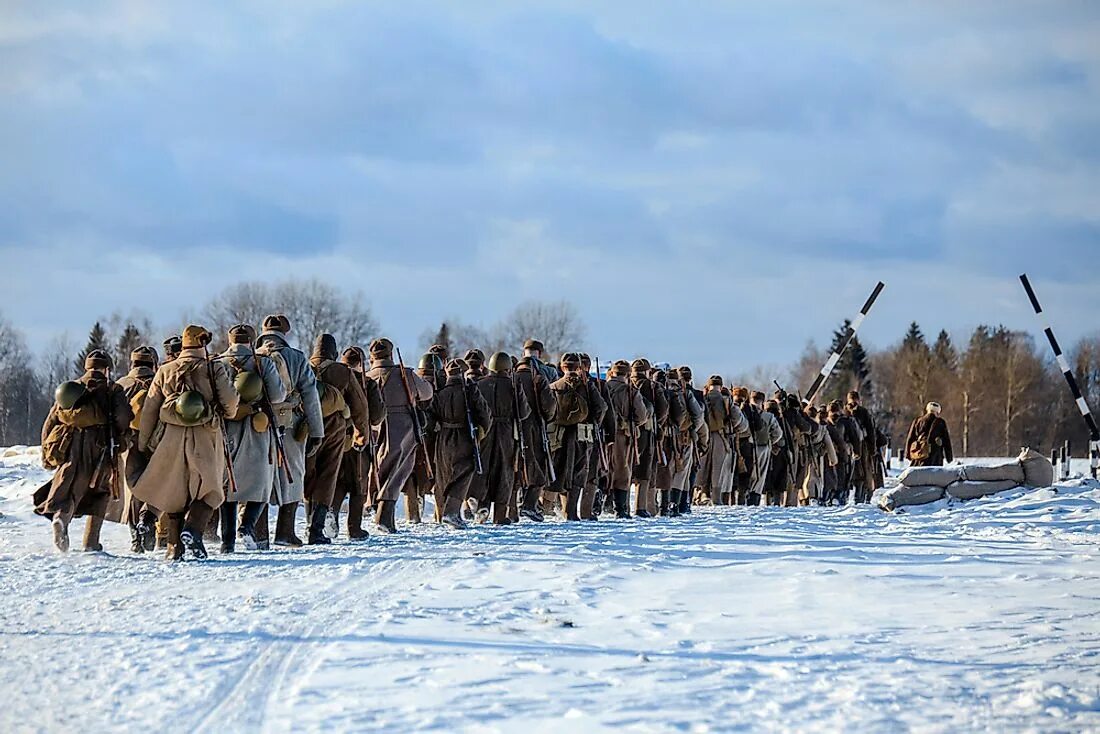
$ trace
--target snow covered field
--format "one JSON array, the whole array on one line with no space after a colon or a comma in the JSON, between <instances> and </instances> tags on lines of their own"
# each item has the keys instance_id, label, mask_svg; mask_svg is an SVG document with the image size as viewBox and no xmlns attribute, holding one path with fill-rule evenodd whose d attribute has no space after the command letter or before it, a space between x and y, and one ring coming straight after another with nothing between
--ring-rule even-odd
<instances>
[{"instance_id":1,"label":"snow covered field","mask_svg":"<svg viewBox=\"0 0 1100 734\"><path fill-rule=\"evenodd\" d=\"M0 731L476 731L575 732L617 728L629 731L1081 731L1100 728L1100 483L1078 480L1053 489L1021 490L950 507L945 501L893 515L870 509L707 508L685 519L571 524L556 522L450 532L428 525L361 545L217 556L207 563L167 564L157 555L131 557L124 528L104 528L105 554L58 554L51 548L48 524L31 514L28 496L45 477L33 451L8 450L0 464Z\"/></svg>"}]
</instances>

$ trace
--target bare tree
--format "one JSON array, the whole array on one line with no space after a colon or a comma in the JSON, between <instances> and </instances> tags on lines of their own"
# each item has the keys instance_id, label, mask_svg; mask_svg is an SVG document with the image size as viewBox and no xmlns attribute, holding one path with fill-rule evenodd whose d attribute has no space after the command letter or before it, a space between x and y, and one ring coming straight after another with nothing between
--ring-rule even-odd
<instances>
[{"instance_id":1,"label":"bare tree","mask_svg":"<svg viewBox=\"0 0 1100 734\"><path fill-rule=\"evenodd\" d=\"M577 309L572 303L563 300L554 302L528 301L518 306L493 329L497 344L507 350L520 351L524 342L531 337L543 342L547 355L559 355L565 351L579 350L586 335L587 329Z\"/></svg>"},{"instance_id":2,"label":"bare tree","mask_svg":"<svg viewBox=\"0 0 1100 734\"><path fill-rule=\"evenodd\" d=\"M23 333L10 324L7 320L0 316L0 445L25 444L37 443L40 429L49 406L44 401L42 385L32 366L32 360Z\"/></svg>"},{"instance_id":3,"label":"bare tree","mask_svg":"<svg viewBox=\"0 0 1100 734\"><path fill-rule=\"evenodd\" d=\"M378 334L379 326L361 293L349 295L317 279L304 280L292 279L270 285L258 282L245 282L227 287L206 305L201 313L204 325L211 329L218 343L223 343L229 328L239 323L250 324L258 328L265 316L272 313L285 313L291 324L290 340L299 347L308 350L317 335L330 332L341 346L366 343Z\"/></svg>"}]
</instances>

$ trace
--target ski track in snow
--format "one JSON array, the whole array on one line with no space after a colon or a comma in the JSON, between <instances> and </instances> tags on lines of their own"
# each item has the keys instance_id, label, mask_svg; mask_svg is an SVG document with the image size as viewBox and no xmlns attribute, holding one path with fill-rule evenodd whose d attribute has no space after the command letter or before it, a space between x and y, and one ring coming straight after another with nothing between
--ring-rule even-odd
<instances>
[{"instance_id":1,"label":"ski track in snow","mask_svg":"<svg viewBox=\"0 0 1100 734\"><path fill-rule=\"evenodd\" d=\"M0 449L0 677L0 732L140 730L215 732L352 731L718 731L1080 731L1100 728L1100 483L1078 479L1055 488L1016 491L965 503L940 502L890 515L868 508L699 508L689 519L532 524L455 533L429 524L361 544L212 556L208 563L165 563L161 553L132 557L125 527L104 527L105 554L55 553L47 523L31 514L29 496L48 475L38 467L35 449ZM72 524L77 547L83 521Z\"/></svg>"}]
</instances>

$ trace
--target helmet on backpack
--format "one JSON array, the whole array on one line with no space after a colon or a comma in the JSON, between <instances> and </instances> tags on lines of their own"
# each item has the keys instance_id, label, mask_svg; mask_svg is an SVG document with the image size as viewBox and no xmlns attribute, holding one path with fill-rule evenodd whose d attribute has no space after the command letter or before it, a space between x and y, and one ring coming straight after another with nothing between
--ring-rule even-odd
<instances>
[{"instance_id":1,"label":"helmet on backpack","mask_svg":"<svg viewBox=\"0 0 1100 734\"><path fill-rule=\"evenodd\" d=\"M192 390L187 390L179 395L175 401L175 412L185 426L196 426L202 424L207 417L207 405L204 396L199 392Z\"/></svg>"},{"instance_id":2,"label":"helmet on backpack","mask_svg":"<svg viewBox=\"0 0 1100 734\"><path fill-rule=\"evenodd\" d=\"M72 409L81 398L87 393L87 389L85 385L76 381L67 381L60 384L55 391L55 400L57 404L61 409L68 410Z\"/></svg>"}]
</instances>

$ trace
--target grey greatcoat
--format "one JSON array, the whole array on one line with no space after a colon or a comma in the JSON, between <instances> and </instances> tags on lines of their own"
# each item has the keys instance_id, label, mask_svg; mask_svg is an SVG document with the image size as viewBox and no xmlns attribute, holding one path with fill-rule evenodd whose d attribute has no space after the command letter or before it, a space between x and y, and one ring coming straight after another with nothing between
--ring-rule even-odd
<instances>
[{"instance_id":1,"label":"grey greatcoat","mask_svg":"<svg viewBox=\"0 0 1100 734\"><path fill-rule=\"evenodd\" d=\"M236 415L240 420L225 420L226 430L229 437L237 493L232 492L227 482L225 489L227 502L268 502L274 483L278 465L274 440L272 434L276 427L270 426L263 432L256 431L253 426L253 416L261 411L258 404L247 406L242 404ZM260 373L265 384L267 395L274 406L286 400L286 389L275 364L271 358L258 355L261 364ZM218 359L226 364L232 375L239 371L258 372L248 344L232 344Z\"/></svg>"},{"instance_id":2,"label":"grey greatcoat","mask_svg":"<svg viewBox=\"0 0 1100 734\"><path fill-rule=\"evenodd\" d=\"M278 355L284 366L275 365L286 372L282 376L287 392L285 401L275 405L275 412L280 424L286 429L284 444L293 482L289 482L283 472L276 472L273 484L273 501L280 505L301 501L304 497L304 485L306 440L299 441L295 436L295 428L304 420L308 426L308 437L324 438L324 426L314 373L306 355L299 350L290 346L284 334L276 330L264 330L257 340L257 351L262 354Z\"/></svg>"},{"instance_id":3,"label":"grey greatcoat","mask_svg":"<svg viewBox=\"0 0 1100 734\"><path fill-rule=\"evenodd\" d=\"M377 460L375 464L379 473L380 493L374 500L397 501L414 469L417 446L414 417L400 372L400 367L388 358L380 359L371 357L371 370L366 374L379 385L386 408L386 419L380 428L377 443ZM434 393L431 384L418 375L410 368L406 367L405 371L415 404L430 401Z\"/></svg>"}]
</instances>

